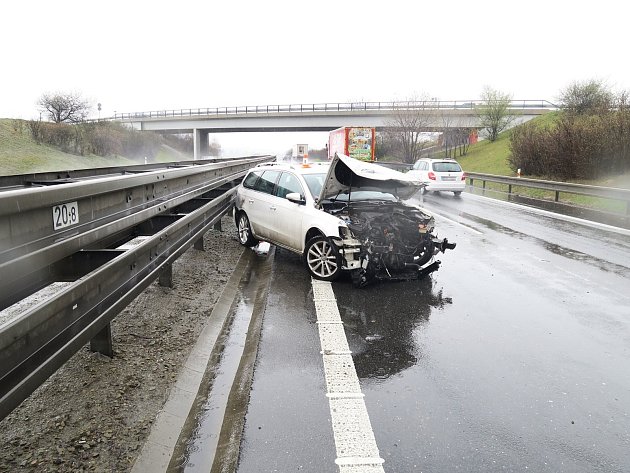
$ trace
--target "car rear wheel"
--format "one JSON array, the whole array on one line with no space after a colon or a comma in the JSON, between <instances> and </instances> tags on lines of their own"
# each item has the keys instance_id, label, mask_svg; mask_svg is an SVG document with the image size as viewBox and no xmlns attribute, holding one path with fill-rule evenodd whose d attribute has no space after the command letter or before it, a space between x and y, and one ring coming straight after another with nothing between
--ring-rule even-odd
<instances>
[{"instance_id":1,"label":"car rear wheel","mask_svg":"<svg viewBox=\"0 0 630 473\"><path fill-rule=\"evenodd\" d=\"M326 238L320 235L310 239L307 243L304 254L304 260L310 274L317 279L327 281L332 281L338 278L341 272L341 259L335 246Z\"/></svg>"},{"instance_id":2,"label":"car rear wheel","mask_svg":"<svg viewBox=\"0 0 630 473\"><path fill-rule=\"evenodd\" d=\"M463 191L454 191L454 195L456 196L460 196L462 192Z\"/></svg>"},{"instance_id":3,"label":"car rear wheel","mask_svg":"<svg viewBox=\"0 0 630 473\"><path fill-rule=\"evenodd\" d=\"M237 221L238 238L240 243L245 246L252 247L259 243L259 241L253 237L249 220L247 216L244 212L240 212Z\"/></svg>"}]
</instances>

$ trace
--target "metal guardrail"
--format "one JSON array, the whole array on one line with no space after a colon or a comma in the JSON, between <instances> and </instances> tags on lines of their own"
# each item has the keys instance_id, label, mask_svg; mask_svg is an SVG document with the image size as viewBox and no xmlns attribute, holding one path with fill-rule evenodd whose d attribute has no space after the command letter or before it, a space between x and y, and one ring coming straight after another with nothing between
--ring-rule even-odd
<instances>
[{"instance_id":1,"label":"metal guardrail","mask_svg":"<svg viewBox=\"0 0 630 473\"><path fill-rule=\"evenodd\" d=\"M49 284L52 278L50 265L101 240L166 211L188 200L207 192L215 182L243 174L248 168L271 158L264 157L178 168L174 168L127 174L114 178L103 177L62 185L19 189L0 192L0 274L11 274L11 278L0 278L0 310Z\"/></svg>"},{"instance_id":2,"label":"metal guardrail","mask_svg":"<svg viewBox=\"0 0 630 473\"><path fill-rule=\"evenodd\" d=\"M613 200L621 201L626 203L626 215L630 215L630 190L626 189L615 188L551 181L526 178L502 176L467 172L467 176L470 186L474 186L474 181L478 180L482 181L482 189L486 189L486 182L493 182L503 184L508 186L507 194L512 194L513 188L517 186L551 191L554 192L554 201L558 203L560 193L564 193L589 196Z\"/></svg>"},{"instance_id":3,"label":"metal guardrail","mask_svg":"<svg viewBox=\"0 0 630 473\"><path fill-rule=\"evenodd\" d=\"M87 342L91 342L94 351L111 352L111 334L109 323L122 309L159 276L170 271L170 265L209 230L231 207L236 185L251 166L272 157L264 157L190 168L148 172L144 175L63 185L50 188L5 192L0 194L2 229L0 272L6 275L17 275L18 285L12 277L0 278L0 292L4 305L15 298L13 290L23 296L53 281L75 281L50 299L31 308L0 328L0 420L4 417ZM67 198L77 198L80 218L86 218L85 227L75 226L61 236L54 233L52 208L60 202L67 202ZM7 236L15 227L23 238L29 235L20 231L28 221L34 222L34 236L16 248L7 248ZM114 248L139 235L153 236L129 250L118 250ZM47 233L38 222L44 217L48 228ZM29 264L36 267L36 271L28 271ZM27 286L30 290L22 290L20 284Z\"/></svg>"},{"instance_id":4,"label":"metal guardrail","mask_svg":"<svg viewBox=\"0 0 630 473\"><path fill-rule=\"evenodd\" d=\"M233 160L238 158L224 158L210 158L162 163L156 163L140 164L121 166L112 166L97 168L51 171L47 171L27 174L13 175L0 175L0 191L26 186L44 186L75 182L91 178L100 177L111 177L128 175L151 171L202 165ZM261 157L257 155L253 155L239 158L237 159L245 159Z\"/></svg>"},{"instance_id":5,"label":"metal guardrail","mask_svg":"<svg viewBox=\"0 0 630 473\"><path fill-rule=\"evenodd\" d=\"M453 101L431 100L424 101L359 102L303 104L263 105L204 108L196 108L134 112L115 113L110 119L121 120L179 117L223 115L258 114L332 112L414 110L442 110L453 109L472 110L478 106L482 106L486 103L481 100L457 100ZM512 100L509 108L522 110L538 108L554 110L559 106L546 100Z\"/></svg>"}]
</instances>

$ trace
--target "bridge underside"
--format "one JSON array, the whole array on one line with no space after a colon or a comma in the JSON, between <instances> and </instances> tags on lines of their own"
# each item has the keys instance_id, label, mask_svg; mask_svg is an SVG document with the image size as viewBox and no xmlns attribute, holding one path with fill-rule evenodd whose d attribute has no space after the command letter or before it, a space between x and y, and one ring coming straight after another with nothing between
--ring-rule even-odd
<instances>
[{"instance_id":1,"label":"bridge underside","mask_svg":"<svg viewBox=\"0 0 630 473\"><path fill-rule=\"evenodd\" d=\"M194 155L196 160L208 153L208 134L214 133L257 132L325 132L344 126L363 126L374 127L379 130L392 127L395 120L391 111L377 110L375 111L271 113L257 113L163 116L129 118L124 121L137 130L165 133L192 133L194 138ZM440 131L450 128L479 128L479 119L474 109L443 109L423 111L425 124L424 131ZM518 111L514 124L522 123L549 111L549 109L530 108Z\"/></svg>"},{"instance_id":2,"label":"bridge underside","mask_svg":"<svg viewBox=\"0 0 630 473\"><path fill-rule=\"evenodd\" d=\"M226 133L249 132L327 132L340 127L324 126L315 127L311 126L305 126L303 127L239 127L219 128L215 127L207 128L185 129L165 130L153 130L162 133L180 134L181 133L193 133L197 130L203 129L209 133Z\"/></svg>"}]
</instances>

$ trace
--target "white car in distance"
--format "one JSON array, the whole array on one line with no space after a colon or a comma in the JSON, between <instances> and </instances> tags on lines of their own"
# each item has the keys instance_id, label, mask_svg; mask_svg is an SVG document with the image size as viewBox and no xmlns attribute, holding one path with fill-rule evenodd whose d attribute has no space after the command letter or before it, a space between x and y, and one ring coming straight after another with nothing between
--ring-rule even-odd
<instances>
[{"instance_id":1,"label":"white car in distance","mask_svg":"<svg viewBox=\"0 0 630 473\"><path fill-rule=\"evenodd\" d=\"M406 173L409 176L418 180L425 185L422 192L437 191L452 191L455 195L459 195L465 190L466 184L466 175L457 161L452 159L421 159L415 162L411 170Z\"/></svg>"}]
</instances>

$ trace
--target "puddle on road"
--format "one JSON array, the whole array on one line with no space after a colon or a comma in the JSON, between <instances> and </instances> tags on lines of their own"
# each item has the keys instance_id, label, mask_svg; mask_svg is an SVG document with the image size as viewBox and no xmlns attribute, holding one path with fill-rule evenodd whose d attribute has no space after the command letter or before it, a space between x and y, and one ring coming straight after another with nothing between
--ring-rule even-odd
<instances>
[{"instance_id":1,"label":"puddle on road","mask_svg":"<svg viewBox=\"0 0 630 473\"><path fill-rule=\"evenodd\" d=\"M340 312L359 379L386 379L416 364L422 355L421 351L416 345L415 333L419 327L427 323L433 311L440 310L453 303L452 298L444 296L441 288L437 289L434 282L430 277L421 280L395 283L389 282L358 291L350 284L336 284L334 288Z\"/></svg>"},{"instance_id":2,"label":"puddle on road","mask_svg":"<svg viewBox=\"0 0 630 473\"><path fill-rule=\"evenodd\" d=\"M200 393L198 397L195 418L195 425L184 447L184 453L177 458L177 469L172 471L193 472L206 472L210 471L223 422L225 406L232 387L234 377L239 365L247 334L252 310L251 299L242 293L237 296L238 300L232 320L226 322L231 324L229 332L221 335L215 347L217 351L216 358L210 361L215 367L208 371L206 385L207 393Z\"/></svg>"},{"instance_id":3,"label":"puddle on road","mask_svg":"<svg viewBox=\"0 0 630 473\"><path fill-rule=\"evenodd\" d=\"M554 254L570 259L583 262L594 266L604 271L614 273L623 277L630 277L630 268L612 262L606 261L591 255L575 250L570 249L547 241L537 237L531 236L489 220L473 215L466 213L461 213L462 216L468 219L500 233L524 240L530 241L544 248Z\"/></svg>"},{"instance_id":4,"label":"puddle on road","mask_svg":"<svg viewBox=\"0 0 630 473\"><path fill-rule=\"evenodd\" d=\"M230 415L226 410L232 394L242 358L248 353L245 347L255 306L260 304L260 297L265 291L266 282L269 278L269 265L264 262L260 265L254 264L249 272L245 274L237 290L237 294L221 334L214 347L205 375L188 419L176 446L168 471L193 473L210 471L214 462L220 435L226 417ZM260 261L266 260L269 250L268 246L265 253L256 251L257 257Z\"/></svg>"}]
</instances>

